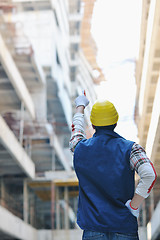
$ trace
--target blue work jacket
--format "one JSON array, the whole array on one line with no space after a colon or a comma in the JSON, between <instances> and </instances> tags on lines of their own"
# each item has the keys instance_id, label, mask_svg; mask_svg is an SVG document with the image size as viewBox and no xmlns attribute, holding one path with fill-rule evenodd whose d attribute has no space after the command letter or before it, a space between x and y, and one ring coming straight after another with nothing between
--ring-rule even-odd
<instances>
[{"instance_id":1,"label":"blue work jacket","mask_svg":"<svg viewBox=\"0 0 160 240\"><path fill-rule=\"evenodd\" d=\"M130 153L134 142L125 139L113 131L100 129L91 137L93 138L81 140L77 145L74 152L74 166L79 182L79 198L77 218L77 222L81 229L102 232L136 233L138 229L136 216L135 218L124 204L133 197L135 188L134 172L130 167Z\"/></svg>"}]
</instances>

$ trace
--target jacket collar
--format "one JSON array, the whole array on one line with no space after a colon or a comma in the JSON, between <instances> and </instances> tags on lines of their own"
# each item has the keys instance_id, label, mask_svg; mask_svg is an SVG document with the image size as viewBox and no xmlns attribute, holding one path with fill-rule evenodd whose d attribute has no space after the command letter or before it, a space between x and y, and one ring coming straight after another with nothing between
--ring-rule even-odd
<instances>
[{"instance_id":1,"label":"jacket collar","mask_svg":"<svg viewBox=\"0 0 160 240\"><path fill-rule=\"evenodd\" d=\"M99 129L94 133L93 137L95 137L101 135L107 135L111 136L115 138L124 138L115 132L111 130L103 129Z\"/></svg>"}]
</instances>

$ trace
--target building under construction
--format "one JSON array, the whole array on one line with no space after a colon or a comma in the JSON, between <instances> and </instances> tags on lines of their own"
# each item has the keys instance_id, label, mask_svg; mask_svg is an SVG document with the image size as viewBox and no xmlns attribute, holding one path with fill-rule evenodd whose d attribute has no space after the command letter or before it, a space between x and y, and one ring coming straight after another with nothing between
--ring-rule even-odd
<instances>
[{"instance_id":1,"label":"building under construction","mask_svg":"<svg viewBox=\"0 0 160 240\"><path fill-rule=\"evenodd\" d=\"M103 74L96 62L96 46L90 34L91 20L95 0L0 0L0 7L0 145L0 240L80 240L82 233L76 223L76 217L78 197L78 181L73 170L72 155L69 150L69 141L71 133L71 124L74 111L74 99L85 89L91 104L85 110L86 129L87 137L92 136L92 130L89 120L91 107L97 97L93 86L104 80ZM159 132L160 124L160 108L159 104L160 86L160 0L143 0L139 56L136 67L136 74L137 92L135 114L135 120L137 124L140 143L146 150L148 156L154 163L158 177L153 190L141 207L139 222L139 231L141 240L149 239L154 240L160 239L160 181L159 177L160 171L160 136Z\"/></svg>"},{"instance_id":2,"label":"building under construction","mask_svg":"<svg viewBox=\"0 0 160 240\"><path fill-rule=\"evenodd\" d=\"M93 40L90 35L90 20L95 1L67 0L1 0L0 5L0 120L0 216L1 220L0 227L0 239L5 240L21 239L26 240L64 239L73 240L81 238L81 233L76 224L76 218L78 191L78 182L72 167L72 155L69 150L69 141L71 133L72 109L75 97L85 88L92 105L96 98L96 94L94 90L94 85L105 79L96 62L96 48ZM91 126L89 126L89 117L90 107L86 112L86 129L89 137L91 133ZM86 24L86 30L81 28L82 22ZM91 52L91 44L94 48ZM87 37L88 42L84 41ZM99 74L95 75L96 70ZM90 12L89 16L86 11Z\"/></svg>"}]
</instances>

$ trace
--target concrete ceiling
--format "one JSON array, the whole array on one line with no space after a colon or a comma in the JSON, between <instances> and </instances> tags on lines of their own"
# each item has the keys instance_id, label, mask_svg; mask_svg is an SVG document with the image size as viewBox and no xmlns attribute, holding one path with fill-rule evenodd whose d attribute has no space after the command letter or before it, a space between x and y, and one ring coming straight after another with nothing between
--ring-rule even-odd
<instances>
[{"instance_id":1,"label":"concrete ceiling","mask_svg":"<svg viewBox=\"0 0 160 240\"><path fill-rule=\"evenodd\" d=\"M0 176L15 175L23 175L25 176L23 169L19 167L7 150L8 149L5 149L1 143L0 141Z\"/></svg>"}]
</instances>

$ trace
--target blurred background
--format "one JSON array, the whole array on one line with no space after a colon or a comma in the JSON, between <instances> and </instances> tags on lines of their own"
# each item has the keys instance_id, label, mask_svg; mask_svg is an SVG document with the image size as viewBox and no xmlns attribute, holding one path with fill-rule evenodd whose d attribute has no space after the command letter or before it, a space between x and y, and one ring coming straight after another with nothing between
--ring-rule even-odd
<instances>
[{"instance_id":1,"label":"blurred background","mask_svg":"<svg viewBox=\"0 0 160 240\"><path fill-rule=\"evenodd\" d=\"M0 0L0 219L0 240L80 240L82 232L76 224L76 217L78 198L78 181L75 175L72 162L72 155L69 150L69 141L71 133L72 118L75 111L74 99L85 89L90 102L85 111L85 124L87 139L94 133L89 119L92 106L96 99L106 98L114 103L120 116L116 131L126 138L135 141L143 146L156 169L158 177L150 196L145 201L140 209L139 226L140 240L160 240L160 100L160 0L154 0L54 0Z\"/></svg>"}]
</instances>

